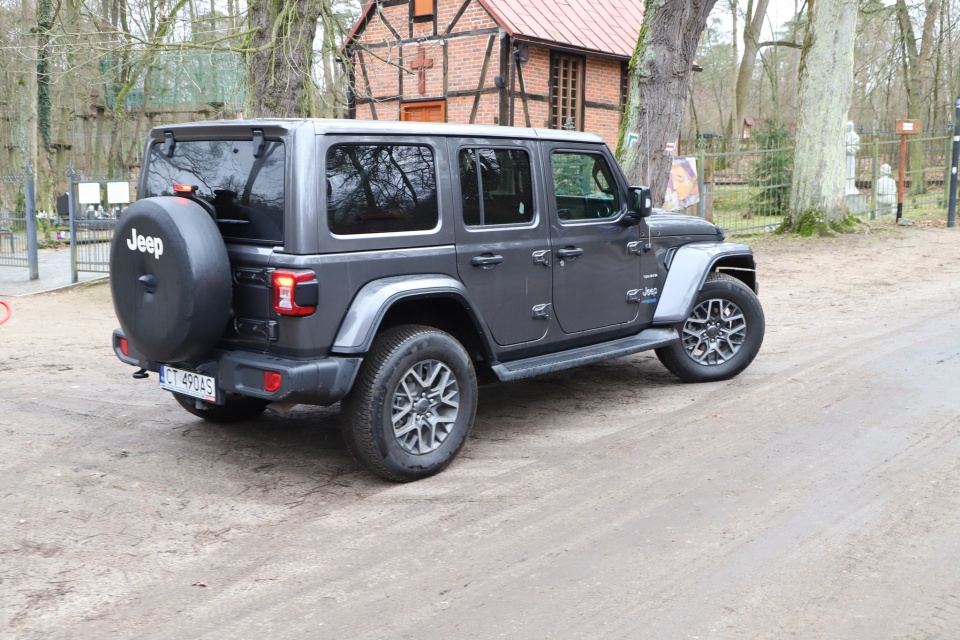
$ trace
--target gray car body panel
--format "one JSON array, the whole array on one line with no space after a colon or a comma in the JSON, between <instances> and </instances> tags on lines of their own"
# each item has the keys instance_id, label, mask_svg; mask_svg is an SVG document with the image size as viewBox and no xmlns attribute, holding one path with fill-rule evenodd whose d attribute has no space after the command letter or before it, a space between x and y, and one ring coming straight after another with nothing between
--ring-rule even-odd
<instances>
[{"instance_id":1,"label":"gray car body panel","mask_svg":"<svg viewBox=\"0 0 960 640\"><path fill-rule=\"evenodd\" d=\"M720 242L698 242L684 245L677 248L669 267L662 294L653 318L653 325L665 325L674 324L685 320L693 309L694 303L707 276L715 264L724 257L735 256L746 256L752 258L752 251L748 245Z\"/></svg>"},{"instance_id":2,"label":"gray car body panel","mask_svg":"<svg viewBox=\"0 0 960 640\"><path fill-rule=\"evenodd\" d=\"M483 323L475 314L468 291L461 282L449 276L441 274L424 274L424 275L390 277L370 282L360 289L347 311L331 350L339 354L362 354L368 351L383 318L392 305L401 300L412 298L439 297L452 297L460 300L481 327Z\"/></svg>"}]
</instances>

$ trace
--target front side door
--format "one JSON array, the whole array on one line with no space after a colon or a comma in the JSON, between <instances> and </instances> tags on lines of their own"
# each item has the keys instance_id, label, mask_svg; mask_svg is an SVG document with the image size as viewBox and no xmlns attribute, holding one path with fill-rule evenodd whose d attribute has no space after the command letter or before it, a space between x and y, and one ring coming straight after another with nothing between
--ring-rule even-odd
<instances>
[{"instance_id":1,"label":"front side door","mask_svg":"<svg viewBox=\"0 0 960 640\"><path fill-rule=\"evenodd\" d=\"M550 223L552 255L555 263L553 278L553 303L557 319L564 333L569 334L629 323L639 315L641 285L638 225L625 222L625 194L612 169L612 158L595 147L562 145L558 143L550 147L548 186L550 194Z\"/></svg>"},{"instance_id":2,"label":"front side door","mask_svg":"<svg viewBox=\"0 0 960 640\"><path fill-rule=\"evenodd\" d=\"M535 174L534 153L537 143L528 141L492 141L450 140L450 157L457 162L457 190L453 198L458 209L456 230L458 273L487 324L497 345L507 346L540 340L546 334L549 324L551 288L551 260L548 227L541 200L533 185L542 182Z\"/></svg>"}]
</instances>

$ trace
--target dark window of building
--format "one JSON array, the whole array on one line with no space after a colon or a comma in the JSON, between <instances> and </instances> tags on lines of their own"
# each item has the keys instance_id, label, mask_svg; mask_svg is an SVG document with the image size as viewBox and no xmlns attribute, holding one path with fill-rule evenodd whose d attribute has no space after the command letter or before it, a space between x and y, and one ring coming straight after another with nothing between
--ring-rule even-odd
<instances>
[{"instance_id":1,"label":"dark window of building","mask_svg":"<svg viewBox=\"0 0 960 640\"><path fill-rule=\"evenodd\" d=\"M574 221L607 219L615 217L620 214L620 206L617 185L609 165L603 155L588 153L580 153L572 152L554 152L551 157L551 163L558 216L561 221Z\"/></svg>"},{"instance_id":2,"label":"dark window of building","mask_svg":"<svg viewBox=\"0 0 960 640\"><path fill-rule=\"evenodd\" d=\"M435 0L413 0L412 4L413 6L413 18L424 17L432 17L435 12Z\"/></svg>"},{"instance_id":3,"label":"dark window of building","mask_svg":"<svg viewBox=\"0 0 960 640\"><path fill-rule=\"evenodd\" d=\"M550 87L551 91L551 129L583 130L582 116L585 61L583 57L554 54L551 57Z\"/></svg>"},{"instance_id":4,"label":"dark window of building","mask_svg":"<svg viewBox=\"0 0 960 640\"><path fill-rule=\"evenodd\" d=\"M529 154L522 149L462 149L459 154L460 179L464 222L466 226L490 226L529 223L533 218L532 181Z\"/></svg>"},{"instance_id":5,"label":"dark window of building","mask_svg":"<svg viewBox=\"0 0 960 640\"><path fill-rule=\"evenodd\" d=\"M332 233L342 235L423 231L435 228L439 221L435 164L430 147L409 145L336 145L328 151L326 161L327 210L328 224Z\"/></svg>"}]
</instances>

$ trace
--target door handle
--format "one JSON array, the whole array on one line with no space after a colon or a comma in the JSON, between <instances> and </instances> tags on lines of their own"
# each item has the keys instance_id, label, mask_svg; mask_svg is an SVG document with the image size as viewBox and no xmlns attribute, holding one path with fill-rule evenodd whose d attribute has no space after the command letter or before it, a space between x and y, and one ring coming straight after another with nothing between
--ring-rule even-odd
<instances>
[{"instance_id":1,"label":"door handle","mask_svg":"<svg viewBox=\"0 0 960 640\"><path fill-rule=\"evenodd\" d=\"M585 251L581 248L575 247L568 247L557 251L557 257L560 259L570 259L575 258L582 255Z\"/></svg>"},{"instance_id":2,"label":"door handle","mask_svg":"<svg viewBox=\"0 0 960 640\"><path fill-rule=\"evenodd\" d=\"M503 262L503 257L500 255L481 255L471 258L470 262L472 266L486 268L491 268L494 266Z\"/></svg>"}]
</instances>

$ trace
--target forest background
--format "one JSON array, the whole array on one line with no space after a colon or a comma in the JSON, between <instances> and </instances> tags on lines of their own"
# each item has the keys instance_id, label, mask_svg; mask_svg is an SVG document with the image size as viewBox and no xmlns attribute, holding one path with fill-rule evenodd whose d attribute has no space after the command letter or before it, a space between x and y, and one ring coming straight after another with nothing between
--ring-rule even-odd
<instances>
[{"instance_id":1,"label":"forest background","mask_svg":"<svg viewBox=\"0 0 960 640\"><path fill-rule=\"evenodd\" d=\"M286 37L293 46L266 62L286 76L279 89L298 79L306 85L306 102L296 109L319 117L345 117L348 67L338 50L360 10L360 0L300 0L282 3L241 0L0 0L0 175L18 175L29 160L38 178L37 209L51 208L53 195L63 191L68 165L87 177L135 178L146 131L156 124L261 114L269 92L254 85L252 67L263 63L264 38ZM742 125L785 129L791 136L796 119L802 44L808 27L806 1L766 0L716 0L700 40L696 64L703 70L691 75L688 101L680 131L681 149L709 140L712 148L742 148ZM862 136L891 135L897 119L917 118L925 132L945 133L951 125L954 98L960 91L960 0L860 0L857 9L852 96L849 118ZM292 22L261 14L272 9L291 14L320 15L316 25L300 24L301 33L258 33L252 27L259 21L290 31Z\"/></svg>"}]
</instances>

